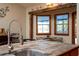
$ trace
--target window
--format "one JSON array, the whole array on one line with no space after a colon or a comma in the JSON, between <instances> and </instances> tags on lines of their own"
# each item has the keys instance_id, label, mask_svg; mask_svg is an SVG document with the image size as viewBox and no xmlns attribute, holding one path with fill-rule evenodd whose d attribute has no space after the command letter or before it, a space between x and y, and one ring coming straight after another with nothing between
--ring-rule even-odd
<instances>
[{"instance_id":1,"label":"window","mask_svg":"<svg viewBox=\"0 0 79 59\"><path fill-rule=\"evenodd\" d=\"M36 31L37 29L37 33L35 34L50 34L50 16L37 16L36 27L37 27Z\"/></svg>"},{"instance_id":2,"label":"window","mask_svg":"<svg viewBox=\"0 0 79 59\"><path fill-rule=\"evenodd\" d=\"M69 33L68 26L68 16L69 18L68 14L63 14L59 15L56 15L55 18L55 34L63 35L62 34L68 35L69 34L68 31Z\"/></svg>"}]
</instances>

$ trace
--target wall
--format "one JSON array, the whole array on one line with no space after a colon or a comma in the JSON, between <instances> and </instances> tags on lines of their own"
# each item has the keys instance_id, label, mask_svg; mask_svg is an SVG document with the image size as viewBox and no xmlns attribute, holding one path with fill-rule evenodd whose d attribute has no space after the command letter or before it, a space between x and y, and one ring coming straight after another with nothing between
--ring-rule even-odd
<instances>
[{"instance_id":1,"label":"wall","mask_svg":"<svg viewBox=\"0 0 79 59\"><path fill-rule=\"evenodd\" d=\"M28 14L30 11L34 11L31 9L38 10L36 9L40 9L40 5L41 7L41 9L46 8L45 3L43 4L41 4L34 6L26 8L26 37L27 39L30 38L30 32L29 34L30 30L30 23L29 18L30 20L30 15ZM35 30L34 29L34 31L35 31Z\"/></svg>"},{"instance_id":2,"label":"wall","mask_svg":"<svg viewBox=\"0 0 79 59\"><path fill-rule=\"evenodd\" d=\"M59 35L54 35L54 14L65 13L69 13L69 36L61 36L61 35L59 36L64 38L63 39L64 43L72 43L72 39L71 41L72 37L72 24L71 26L72 22L72 12L75 11L75 8L68 8L64 9L53 11L50 13L52 16L52 22L51 26L52 24L52 29L51 30L52 34L50 35L54 36L58 36ZM33 34L34 38L39 37L45 37L45 35L36 35L36 16L34 14L34 22L33 20L34 24L33 25L34 28L33 31L34 29ZM29 23L28 19L29 19L29 15L27 14L31 8L28 8L27 13L26 13L28 18L25 20L27 20L27 23ZM28 33L29 35L29 31L27 31L30 29L27 29L26 33ZM27 27L29 28L28 25L30 24L27 24ZM28 38L29 38L29 36L28 34ZM44 6L44 5L43 4L43 6ZM32 8L33 8L33 7L32 6ZM34 6L34 8L35 8L35 7ZM26 35L27 35L27 34L26 34Z\"/></svg>"},{"instance_id":3,"label":"wall","mask_svg":"<svg viewBox=\"0 0 79 59\"><path fill-rule=\"evenodd\" d=\"M79 44L79 3L77 3L77 20L76 18L77 24L77 44Z\"/></svg>"},{"instance_id":4,"label":"wall","mask_svg":"<svg viewBox=\"0 0 79 59\"><path fill-rule=\"evenodd\" d=\"M20 25L22 28L23 37L26 38L26 32L25 34L26 29L26 25L25 27L26 21L26 12L25 14L26 10L23 6L22 8L19 4L5 4L1 3L3 4L0 3L0 8L6 8L4 7L8 6L10 10L11 11L7 12L6 16L2 18L0 16L0 28L5 28L6 32L8 28L8 26L10 21L15 19ZM19 28L16 22L14 22L13 24L12 22L11 28L11 32L16 32L20 29Z\"/></svg>"}]
</instances>

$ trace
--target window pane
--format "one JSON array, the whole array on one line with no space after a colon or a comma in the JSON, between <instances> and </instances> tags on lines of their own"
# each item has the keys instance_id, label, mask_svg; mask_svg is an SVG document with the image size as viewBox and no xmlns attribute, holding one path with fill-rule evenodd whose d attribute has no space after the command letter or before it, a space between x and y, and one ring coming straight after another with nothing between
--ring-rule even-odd
<instances>
[{"instance_id":1,"label":"window pane","mask_svg":"<svg viewBox=\"0 0 79 59\"><path fill-rule=\"evenodd\" d=\"M57 33L63 33L63 25L57 25Z\"/></svg>"},{"instance_id":2,"label":"window pane","mask_svg":"<svg viewBox=\"0 0 79 59\"><path fill-rule=\"evenodd\" d=\"M49 25L43 25L43 33L49 33Z\"/></svg>"},{"instance_id":3,"label":"window pane","mask_svg":"<svg viewBox=\"0 0 79 59\"><path fill-rule=\"evenodd\" d=\"M57 29L56 27L56 33L64 34L68 34L68 14L63 14L65 15L57 15L56 18L56 25Z\"/></svg>"},{"instance_id":4,"label":"window pane","mask_svg":"<svg viewBox=\"0 0 79 59\"><path fill-rule=\"evenodd\" d=\"M68 25L64 25L64 33L68 33Z\"/></svg>"},{"instance_id":5,"label":"window pane","mask_svg":"<svg viewBox=\"0 0 79 59\"><path fill-rule=\"evenodd\" d=\"M38 33L42 33L42 25L38 25Z\"/></svg>"},{"instance_id":6,"label":"window pane","mask_svg":"<svg viewBox=\"0 0 79 59\"><path fill-rule=\"evenodd\" d=\"M63 21L57 21L57 24L63 24Z\"/></svg>"},{"instance_id":7,"label":"window pane","mask_svg":"<svg viewBox=\"0 0 79 59\"><path fill-rule=\"evenodd\" d=\"M64 22L64 24L68 24L68 20L63 20Z\"/></svg>"},{"instance_id":8,"label":"window pane","mask_svg":"<svg viewBox=\"0 0 79 59\"><path fill-rule=\"evenodd\" d=\"M68 14L63 14L65 15L59 15L55 18L58 20L65 20L63 19L67 20L68 18Z\"/></svg>"},{"instance_id":9,"label":"window pane","mask_svg":"<svg viewBox=\"0 0 79 59\"><path fill-rule=\"evenodd\" d=\"M49 17L47 16L38 16L38 24L49 24Z\"/></svg>"},{"instance_id":10,"label":"window pane","mask_svg":"<svg viewBox=\"0 0 79 59\"><path fill-rule=\"evenodd\" d=\"M38 16L37 21L38 19L37 25L38 23L38 33L49 33L49 25L50 21L49 20L49 16Z\"/></svg>"}]
</instances>

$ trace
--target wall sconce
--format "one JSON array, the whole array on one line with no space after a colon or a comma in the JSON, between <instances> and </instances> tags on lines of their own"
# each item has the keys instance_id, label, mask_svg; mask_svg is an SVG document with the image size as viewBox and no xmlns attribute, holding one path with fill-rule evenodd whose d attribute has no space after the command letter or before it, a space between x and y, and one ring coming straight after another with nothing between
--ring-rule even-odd
<instances>
[{"instance_id":1,"label":"wall sconce","mask_svg":"<svg viewBox=\"0 0 79 59\"><path fill-rule=\"evenodd\" d=\"M1 8L0 11L0 17L5 17L7 12L9 11L9 7L4 7L6 8Z\"/></svg>"}]
</instances>

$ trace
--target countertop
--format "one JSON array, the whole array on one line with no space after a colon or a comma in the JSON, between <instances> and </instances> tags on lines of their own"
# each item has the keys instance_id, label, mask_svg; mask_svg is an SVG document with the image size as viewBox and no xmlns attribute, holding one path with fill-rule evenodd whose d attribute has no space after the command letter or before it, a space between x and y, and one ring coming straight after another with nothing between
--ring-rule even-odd
<instances>
[{"instance_id":1,"label":"countertop","mask_svg":"<svg viewBox=\"0 0 79 59\"><path fill-rule=\"evenodd\" d=\"M69 50L79 47L78 45L65 44L61 43L56 43L52 42L54 43L48 42L50 43L50 47L48 46L48 48L47 48L44 50L45 49L40 49L40 46L36 44L38 43L36 42L41 43L37 41L30 41L28 42L24 42L23 46L22 44L21 46L20 43L16 43L11 45L14 47L13 51L17 51L21 49L27 48L28 49L29 47L29 51L31 49L36 49L42 51L46 52L44 53L49 53L49 55L53 55L54 56L59 55ZM3 45L1 46L0 47L0 55L4 54L9 53L9 50L8 45ZM42 42L46 43L47 42L42 41L41 44ZM50 49L51 47L52 47L52 49ZM46 46L47 47L45 44L44 46ZM55 48L53 48L54 46ZM42 44L41 45L43 46ZM41 48L42 48L42 47L41 46ZM50 54L50 52L51 52L51 53ZM53 46L52 46L52 45L53 45Z\"/></svg>"}]
</instances>

